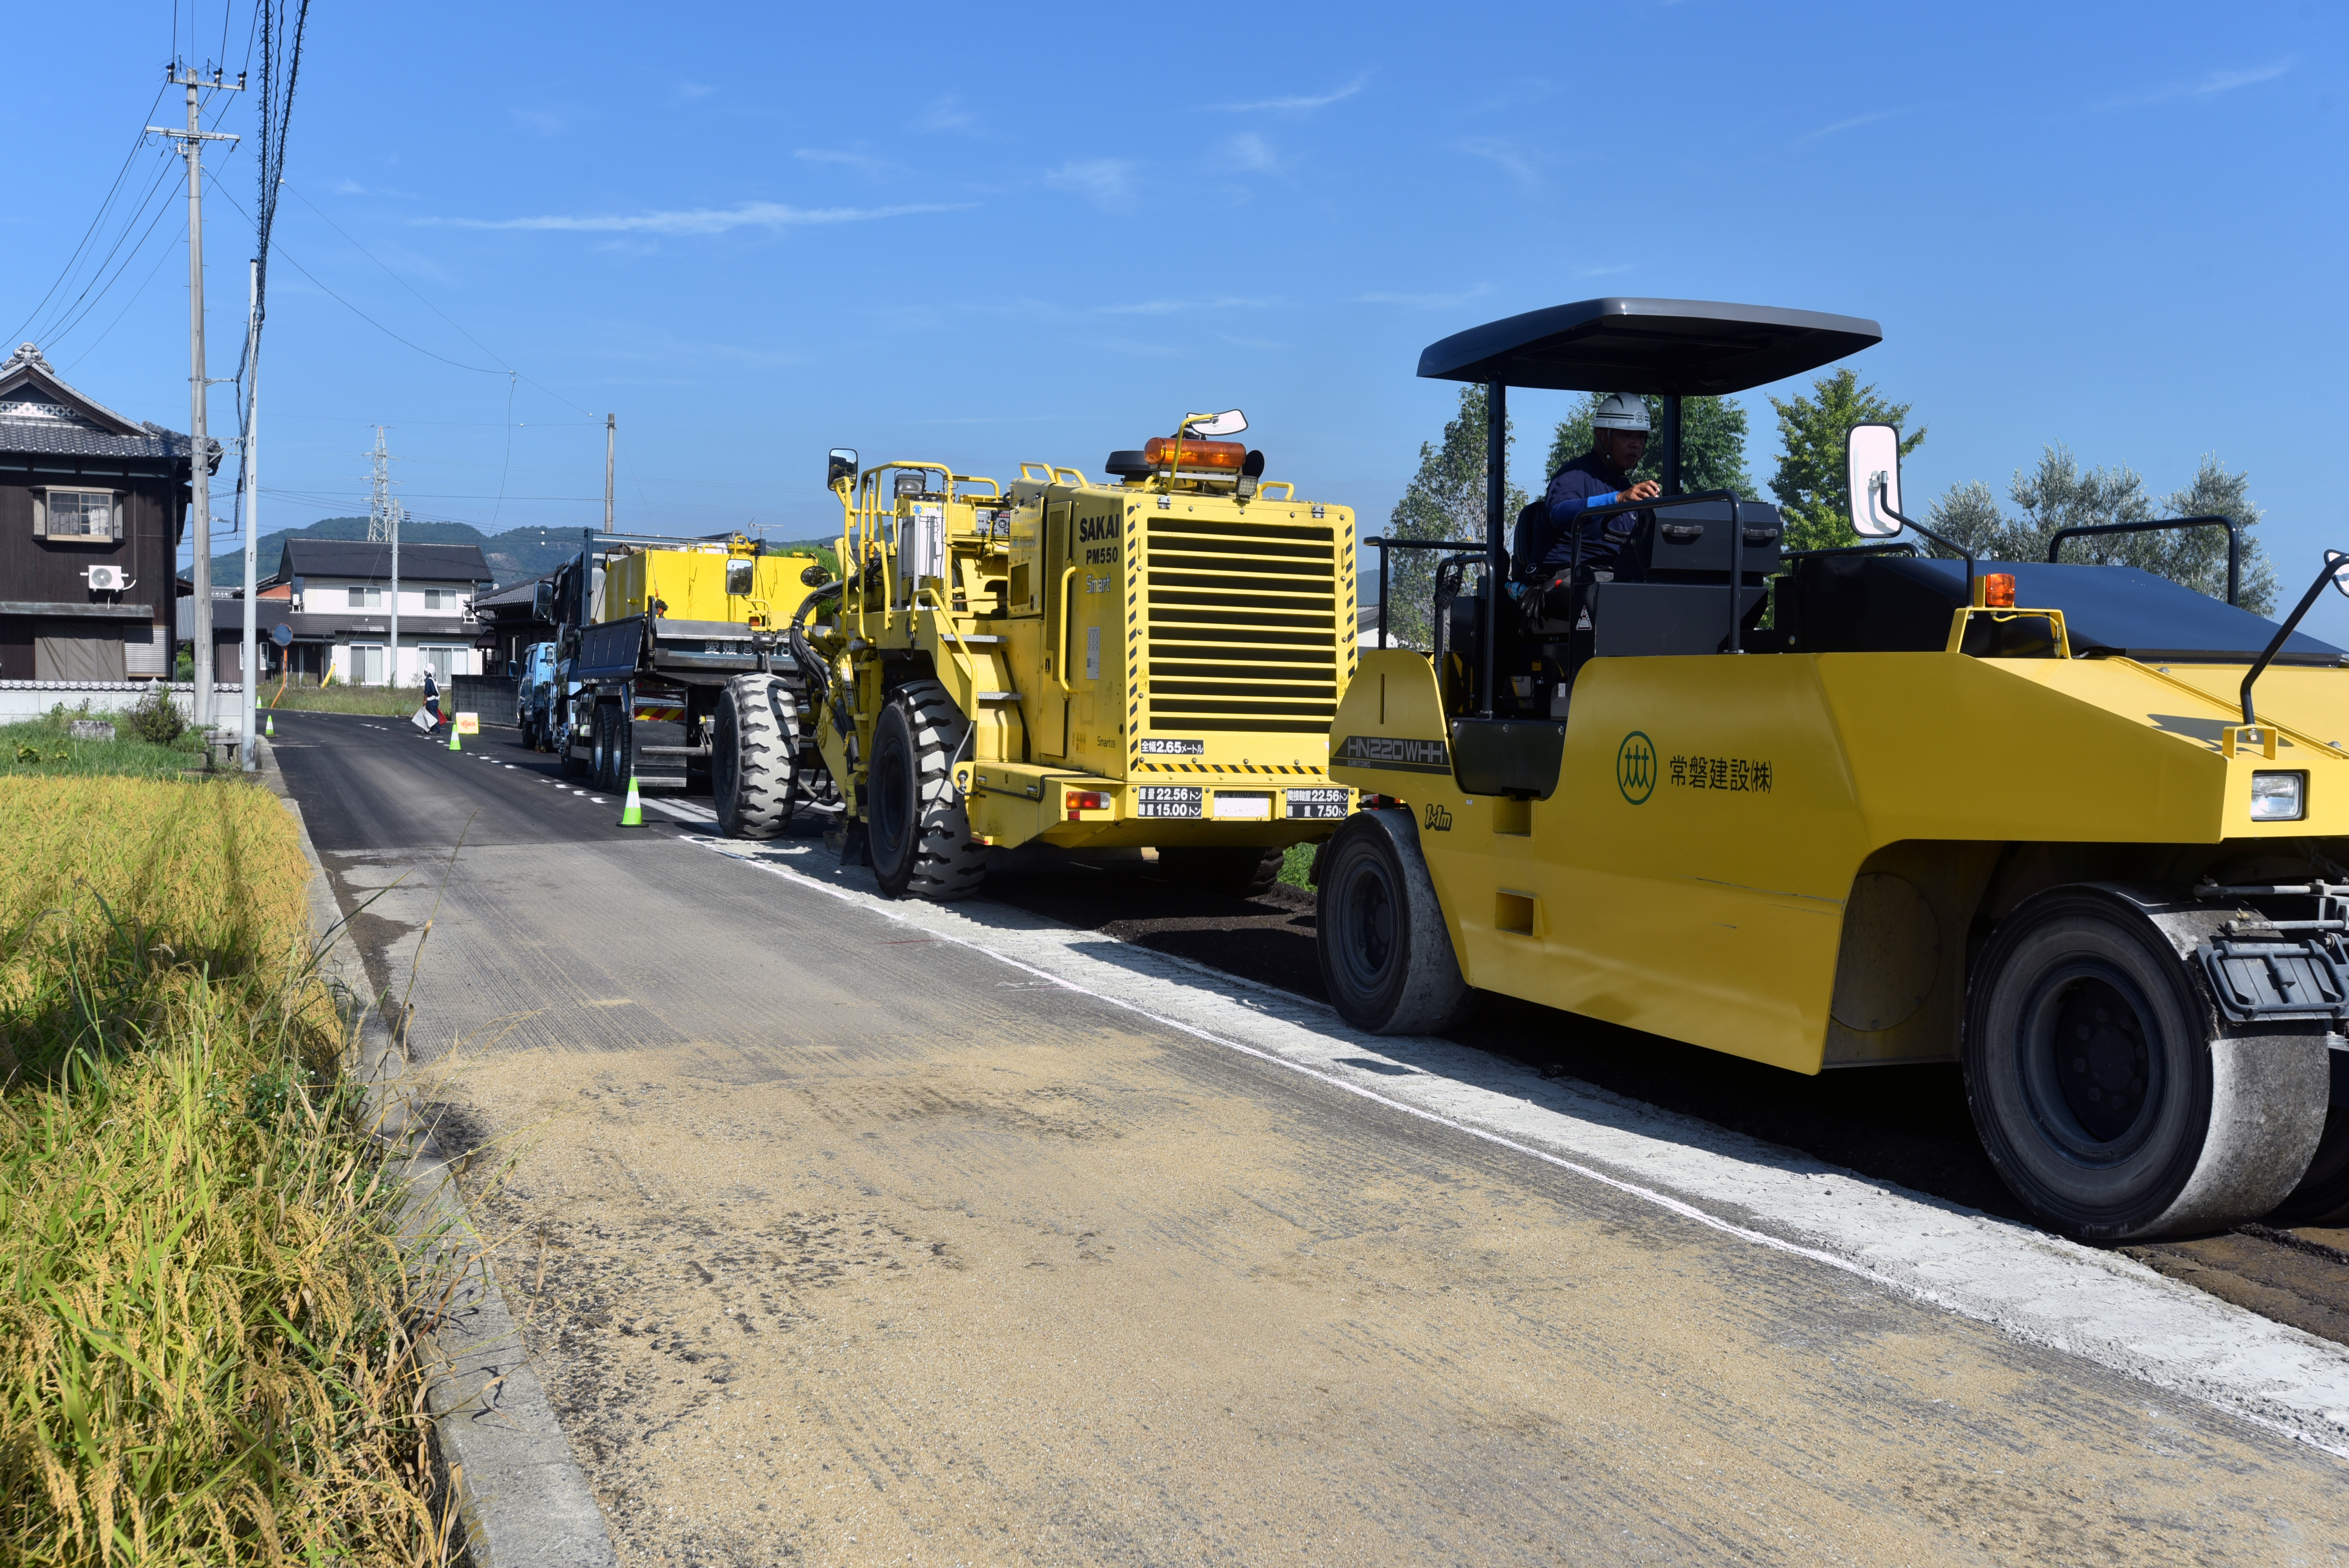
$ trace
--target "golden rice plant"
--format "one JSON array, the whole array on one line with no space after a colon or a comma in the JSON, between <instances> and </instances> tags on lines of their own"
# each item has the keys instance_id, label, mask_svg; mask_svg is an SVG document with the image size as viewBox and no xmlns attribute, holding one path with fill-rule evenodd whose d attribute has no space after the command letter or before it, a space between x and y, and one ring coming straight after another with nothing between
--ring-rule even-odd
<instances>
[{"instance_id":1,"label":"golden rice plant","mask_svg":"<svg viewBox=\"0 0 2349 1568\"><path fill-rule=\"evenodd\" d=\"M142 779L0 779L0 1563L434 1562L441 1541L425 1500L425 1424L383 1170L339 1068L344 1024L312 964L305 893L308 868L285 810L263 790Z\"/></svg>"}]
</instances>

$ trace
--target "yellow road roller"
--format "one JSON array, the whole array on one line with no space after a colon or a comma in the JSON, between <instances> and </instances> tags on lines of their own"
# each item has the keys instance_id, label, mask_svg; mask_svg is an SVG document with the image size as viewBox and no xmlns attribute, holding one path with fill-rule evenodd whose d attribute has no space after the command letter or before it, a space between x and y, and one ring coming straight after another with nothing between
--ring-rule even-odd
<instances>
[{"instance_id":1,"label":"yellow road roller","mask_svg":"<svg viewBox=\"0 0 2349 1568\"><path fill-rule=\"evenodd\" d=\"M2296 629L2327 586L2349 589L2349 558L2330 553L2282 624L2127 566L1976 562L1902 514L1897 432L1879 424L1849 432L1847 463L1857 547L1784 552L1775 509L1730 492L1683 493L1677 480L1679 398L1734 392L1813 369L1878 341L1873 321L1710 302L1606 298L1476 326L1426 349L1420 375L1485 384L1497 434L1509 386L1661 395L1663 493L1587 507L1564 564L1512 573L1497 482L1488 500L1488 538L1453 562L1437 649L1367 651L1330 730L1332 775L1364 799L1319 856L1318 948L1329 995L1350 1022L1374 1032L1436 1032L1463 1020L1472 988L1500 993L1800 1072L1956 1059L1983 1145L2012 1190L2052 1228L2103 1243L2216 1230L2252 1220L2335 1224L2349 1217L2349 658ZM2225 519L2179 519L2127 527L2224 527L2235 560L2241 531Z\"/></svg>"}]
</instances>

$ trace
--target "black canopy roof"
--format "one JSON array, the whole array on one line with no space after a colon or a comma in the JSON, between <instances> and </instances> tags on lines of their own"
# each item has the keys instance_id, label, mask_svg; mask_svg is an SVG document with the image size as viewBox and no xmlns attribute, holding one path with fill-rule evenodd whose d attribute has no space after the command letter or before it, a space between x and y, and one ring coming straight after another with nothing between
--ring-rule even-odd
<instances>
[{"instance_id":1,"label":"black canopy roof","mask_svg":"<svg viewBox=\"0 0 2349 1568\"><path fill-rule=\"evenodd\" d=\"M1870 346L1882 338L1878 324L1864 318L1715 302L1617 297L1584 301L1511 316L1454 335L1424 349L1417 369L1420 377L1471 382L1500 381L1509 387L1690 396L1729 394L1791 377Z\"/></svg>"}]
</instances>

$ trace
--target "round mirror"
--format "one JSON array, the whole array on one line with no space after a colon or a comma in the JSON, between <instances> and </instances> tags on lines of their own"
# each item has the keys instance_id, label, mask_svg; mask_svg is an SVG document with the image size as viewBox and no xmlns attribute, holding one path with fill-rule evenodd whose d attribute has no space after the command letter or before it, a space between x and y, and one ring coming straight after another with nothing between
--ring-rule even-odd
<instances>
[{"instance_id":1,"label":"round mirror","mask_svg":"<svg viewBox=\"0 0 2349 1568\"><path fill-rule=\"evenodd\" d=\"M2335 590L2345 596L2349 596L2349 553L2327 550L2326 554L2327 562L2332 567L2331 582Z\"/></svg>"}]
</instances>

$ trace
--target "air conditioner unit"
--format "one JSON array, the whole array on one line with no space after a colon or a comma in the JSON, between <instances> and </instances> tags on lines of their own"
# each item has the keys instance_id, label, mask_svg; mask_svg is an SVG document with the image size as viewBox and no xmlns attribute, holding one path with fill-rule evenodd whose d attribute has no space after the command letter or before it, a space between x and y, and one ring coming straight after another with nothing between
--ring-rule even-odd
<instances>
[{"instance_id":1,"label":"air conditioner unit","mask_svg":"<svg viewBox=\"0 0 2349 1568\"><path fill-rule=\"evenodd\" d=\"M90 590L100 592L123 592L131 584L120 567L115 565L101 564L90 566L86 572Z\"/></svg>"}]
</instances>

